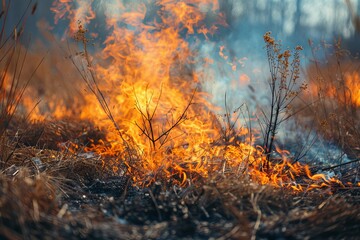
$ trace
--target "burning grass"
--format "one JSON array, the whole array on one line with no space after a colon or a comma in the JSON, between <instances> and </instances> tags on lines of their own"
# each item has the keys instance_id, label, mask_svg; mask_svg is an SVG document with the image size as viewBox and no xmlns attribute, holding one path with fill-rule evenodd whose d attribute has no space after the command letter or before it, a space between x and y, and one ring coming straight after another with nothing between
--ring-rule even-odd
<instances>
[{"instance_id":1,"label":"burning grass","mask_svg":"<svg viewBox=\"0 0 360 240\"><path fill-rule=\"evenodd\" d=\"M353 55L341 46L341 40L337 40L334 44L329 44L323 43L317 46L310 41L310 46L313 52L313 63L308 67L307 72L309 80L309 90L305 95L306 103L309 107L300 113L301 119L299 122L304 125L311 123L315 126L316 131L320 132L322 136L338 145L351 160L358 162L360 152L359 131L359 98L359 61L357 57ZM323 60L321 56L326 56ZM341 157L339 162L341 164Z\"/></svg>"},{"instance_id":2,"label":"burning grass","mask_svg":"<svg viewBox=\"0 0 360 240\"><path fill-rule=\"evenodd\" d=\"M0 49L0 55L9 60L0 64L3 79L1 85L1 118L7 120L1 125L0 220L0 236L8 239L31 238L103 238L138 239L205 238L228 239L283 238L351 238L359 235L358 183L354 177L344 181L339 177L331 177L293 159L289 151L281 149L275 145L279 125L289 117L287 108L305 87L299 80L299 48L282 51L278 42L267 32L264 37L267 50L271 77L269 83L272 99L268 110L262 110L263 145L257 145L250 114L246 104L232 111L225 102L224 114L218 115L222 110L210 103L208 94L202 91L202 84L208 80L202 68L210 63L197 54L198 43L189 44L202 34L205 40L226 24L216 1L195 1L190 4L186 2L156 1L156 21L146 18L148 4L121 4L122 15L106 12L106 23L110 32L106 38L102 51L93 51L84 24L90 24L95 17L90 4L79 4L79 9L72 10L70 2L60 1L54 8L57 21L67 14L71 22L69 31L81 45L81 50L74 50L74 44L68 44L68 59L76 69L87 88L87 93L74 99L74 107L66 108L53 102L45 103L45 107L33 97L22 97L30 79L19 81L26 57L11 43ZM28 116L14 115L18 106L27 110ZM83 22L77 22L77 30L73 25L75 16L84 18ZM342 102L351 97L353 93L343 95ZM204 66L194 65L199 60ZM18 41L15 31L14 45ZM29 85L36 90L37 84ZM45 117L44 109L50 110ZM34 91L42 95L44 91Z\"/></svg>"},{"instance_id":3,"label":"burning grass","mask_svg":"<svg viewBox=\"0 0 360 240\"><path fill-rule=\"evenodd\" d=\"M10 239L31 238L58 238L62 239L75 238L165 239L169 238L186 239L201 239L208 238L231 239L263 237L286 238L356 238L359 233L358 222L360 217L358 193L355 188L338 189L333 196L322 190L303 192L297 192L284 188L275 188L269 185L262 185L250 179L240 179L234 174L226 175L219 173L203 180L201 184L184 187L157 182L146 188L140 188L133 186L131 179L125 176L114 176L112 171L105 172L98 157L59 151L42 150L31 147L16 150L9 168L2 171L0 203L2 227L0 233L2 237Z\"/></svg>"}]
</instances>

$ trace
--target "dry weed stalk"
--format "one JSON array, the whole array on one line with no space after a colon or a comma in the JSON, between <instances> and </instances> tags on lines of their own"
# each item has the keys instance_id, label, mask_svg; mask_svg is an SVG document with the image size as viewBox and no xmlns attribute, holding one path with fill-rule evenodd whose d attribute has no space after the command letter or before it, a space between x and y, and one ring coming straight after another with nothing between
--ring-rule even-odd
<instances>
[{"instance_id":1,"label":"dry weed stalk","mask_svg":"<svg viewBox=\"0 0 360 240\"><path fill-rule=\"evenodd\" d=\"M137 151L136 146L126 134L122 130L118 124L114 117L107 101L105 97L98 84L97 76L96 76L90 54L88 50L88 45L90 40L87 36L88 30L83 27L83 26L80 20L78 23L78 29L74 37L75 41L80 43L82 45L83 51L79 52L75 54L71 54L72 52L68 44L68 50L70 54L69 58L73 64L90 91L91 91L98 101L101 107L110 121L111 121L122 141L125 146L125 154L130 163L135 162L139 155ZM78 55L82 56L85 62L80 64L75 61L74 56L78 56Z\"/></svg>"},{"instance_id":2,"label":"dry weed stalk","mask_svg":"<svg viewBox=\"0 0 360 240\"><path fill-rule=\"evenodd\" d=\"M219 122L221 122L221 128L220 130L222 139L220 139L226 143L229 143L235 140L239 140L235 138L243 137L243 132L245 132L249 133L249 143L251 144L252 140L251 131L251 125L248 107L245 103L242 104L238 107L232 110L230 108L228 105L227 100L227 96L225 92L224 105L225 113L221 114L218 115ZM248 118L249 119L247 128L245 131L243 128L240 124L240 117L243 117L244 119Z\"/></svg>"},{"instance_id":3,"label":"dry weed stalk","mask_svg":"<svg viewBox=\"0 0 360 240\"><path fill-rule=\"evenodd\" d=\"M261 109L262 116L258 117L264 140L263 143L264 152L266 155L266 160L264 168L268 172L272 153L274 149L276 135L281 124L292 116L290 113L291 105L301 92L305 90L308 86L304 82L300 81L300 52L303 48L298 45L293 53L289 50L282 51L282 45L272 37L270 32L268 32L264 35L264 39L266 46L267 57L270 71L270 78L268 82L270 90L270 102L269 111Z\"/></svg>"},{"instance_id":4,"label":"dry weed stalk","mask_svg":"<svg viewBox=\"0 0 360 240\"><path fill-rule=\"evenodd\" d=\"M139 129L143 135L145 135L150 142L153 150L159 149L163 146L169 141L171 140L170 135L174 128L178 127L182 123L187 119L187 113L189 108L193 102L194 97L196 92L196 89L191 96L189 101L185 108L181 113L175 120L173 116L166 116L165 122L170 124L165 124L159 128L157 125L158 124L155 119L155 116L157 112L158 105L160 101L162 90L161 88L158 99L155 102L155 106L151 111L150 106L150 102L152 101L152 97L146 98L146 107L144 112L141 105L134 91L136 102L135 106L137 110L141 116L141 123L134 122ZM156 129L160 129L157 132Z\"/></svg>"},{"instance_id":5,"label":"dry weed stalk","mask_svg":"<svg viewBox=\"0 0 360 240\"><path fill-rule=\"evenodd\" d=\"M27 7L21 16L17 24L13 28L13 32L6 32L7 22L10 6L12 4L11 0L2 2L4 9L1 13L0 22L0 100L0 137L2 152L6 152L8 148L6 132L13 117L19 105L27 86L44 59L43 57L30 75L24 78L22 73L24 66L26 63L28 47L25 48L25 51L22 50L20 39L25 25L27 12L31 5L32 1L29 1ZM0 166L3 170L6 166L11 154L1 154ZM34 14L35 10L33 10L31 14Z\"/></svg>"}]
</instances>

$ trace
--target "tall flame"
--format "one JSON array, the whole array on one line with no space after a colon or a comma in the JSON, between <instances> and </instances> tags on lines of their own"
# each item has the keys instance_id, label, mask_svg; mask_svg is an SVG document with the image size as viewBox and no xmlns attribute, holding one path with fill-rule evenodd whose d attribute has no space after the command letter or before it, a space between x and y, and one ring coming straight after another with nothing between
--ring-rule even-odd
<instances>
[{"instance_id":1,"label":"tall flame","mask_svg":"<svg viewBox=\"0 0 360 240\"><path fill-rule=\"evenodd\" d=\"M352 100L351 101L354 105L360 108L360 73L356 72L351 73L346 73L345 76L345 83L347 87L348 91L347 92L347 97Z\"/></svg>"},{"instance_id":2,"label":"tall flame","mask_svg":"<svg viewBox=\"0 0 360 240\"><path fill-rule=\"evenodd\" d=\"M138 169L148 175L156 175L159 170L178 172L182 183L186 178L185 169L201 170L199 165L204 164L204 153L211 149L211 143L220 137L215 118L211 110L212 106L205 100L206 94L199 91L200 73L193 70L196 53L184 38L189 38L196 33L196 29L204 29L205 13L199 12L200 7L211 7L212 11L217 11L216 5L211 2L197 1L191 3L172 1L158 1L155 7L157 12L155 20L147 21L147 9L145 3L138 4L122 5L118 8L122 11L121 15L108 13L106 21L112 32L105 41L105 47L102 53L103 59L109 63L97 66L95 71L100 79L99 87L108 97L108 105L115 106L112 110L116 122L121 130L136 147L137 154L141 156L141 162L133 161L126 163L131 171ZM118 138L118 134L108 134L108 141L113 142L116 152L122 152L124 144ZM83 113L83 117L89 117L93 111L93 105L87 105ZM101 110L91 117L106 117Z\"/></svg>"}]
</instances>

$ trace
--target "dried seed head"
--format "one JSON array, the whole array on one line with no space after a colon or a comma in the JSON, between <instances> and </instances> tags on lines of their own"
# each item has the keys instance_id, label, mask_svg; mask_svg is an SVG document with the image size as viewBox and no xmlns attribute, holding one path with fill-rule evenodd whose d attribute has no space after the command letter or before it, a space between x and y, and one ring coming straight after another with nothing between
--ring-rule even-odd
<instances>
[{"instance_id":1,"label":"dried seed head","mask_svg":"<svg viewBox=\"0 0 360 240\"><path fill-rule=\"evenodd\" d=\"M266 32L264 36L263 37L265 42L270 45L274 45L275 43L274 37L273 39L270 35L271 35L271 32Z\"/></svg>"}]
</instances>

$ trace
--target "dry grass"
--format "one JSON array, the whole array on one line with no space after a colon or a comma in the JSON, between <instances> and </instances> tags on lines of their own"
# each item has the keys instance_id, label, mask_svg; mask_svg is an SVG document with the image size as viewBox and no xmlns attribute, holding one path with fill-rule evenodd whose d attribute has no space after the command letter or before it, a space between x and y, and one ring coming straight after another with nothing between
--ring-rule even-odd
<instances>
[{"instance_id":1,"label":"dry grass","mask_svg":"<svg viewBox=\"0 0 360 240\"><path fill-rule=\"evenodd\" d=\"M11 147L8 146L16 144L13 139L9 139L7 135L7 130L12 120L22 98L26 88L37 69L40 66L43 59L41 59L30 73L24 77L23 72L24 66L27 60L27 48L22 48L20 40L24 26L25 18L27 11L25 10L21 15L17 24L11 26L12 32L7 32L7 25L6 25L9 12L9 8L13 1L9 0L10 1L3 1L2 5L5 9L1 11L0 24L0 142L4 146L0 146L2 150L0 162L0 169L3 169L7 164L11 156ZM29 9L31 2L31 0L26 8Z\"/></svg>"},{"instance_id":2,"label":"dry grass","mask_svg":"<svg viewBox=\"0 0 360 240\"><path fill-rule=\"evenodd\" d=\"M305 238L331 238L353 237L359 234L358 225L360 214L358 210L359 200L355 190L342 190L334 196L330 196L322 190L295 194L289 190L264 186L246 179L241 180L234 174L214 174L195 185L184 188L169 186L165 183L158 182L144 189L135 188L127 177L115 177L103 169L100 157L94 154L82 152L82 148L53 150L31 146L20 145L14 149L10 143L11 155L6 168L0 173L0 222L2 226L0 233L1 237L9 239L34 238L50 238L67 239L71 238L166 239L170 238L185 239L201 239L213 237L219 239L247 239L263 237L304 239ZM54 122L42 123L48 133L42 137L50 136L51 141L59 141L65 138L65 132L71 133L68 139L77 131L73 124L64 120L59 122L59 126ZM58 131L59 127L63 132L57 138L48 132ZM77 140L81 147L82 142Z\"/></svg>"},{"instance_id":3,"label":"dry grass","mask_svg":"<svg viewBox=\"0 0 360 240\"><path fill-rule=\"evenodd\" d=\"M303 239L312 238L331 238L336 239L346 237L355 238L359 233L357 222L360 220L360 211L355 207L359 205L358 198L351 197L345 193L331 197L315 193L303 193L297 194L281 189L275 189L268 186L262 186L255 183L245 181L239 182L239 180L234 178L229 178L218 180L210 186L205 185L204 188L208 192L212 193L207 200L213 202L220 199L226 213L234 217L236 222L231 237L235 239L246 238L285 238Z\"/></svg>"},{"instance_id":4,"label":"dry grass","mask_svg":"<svg viewBox=\"0 0 360 240\"><path fill-rule=\"evenodd\" d=\"M30 81L33 71L27 72L25 81L22 77L27 52L15 47L19 37L12 32L9 38L1 31L0 38L0 72L2 76L0 84L0 102L1 106L0 119L0 238L7 239L76 239L80 238L125 239L231 239L286 238L302 239L311 238L354 238L360 234L359 230L360 214L357 188L338 191L334 197L322 190L295 194L289 190L260 185L246 178L241 179L233 172L218 171L207 178L202 178L185 188L166 182L157 181L146 188L134 187L128 176L116 176L103 165L104 157L84 150L91 144L97 144L106 134L87 121L79 123L77 119L67 119L38 122L29 122L25 116L16 116L16 110L23 94ZM323 110L321 117L330 120L328 105L338 107L331 110L339 112L342 117L331 122L335 130L323 130L324 135L331 137L352 135L351 140L341 139L350 149L357 149L360 137L354 124L358 122L357 108L348 105L349 98L344 87L345 94L332 100L321 98L321 103L315 111ZM271 149L279 121L272 122L269 117L268 126L265 135L268 139L265 144ZM293 93L291 85L283 88L282 83L274 86L273 98L280 95L286 98L287 94ZM109 117L113 121L110 109L94 81L92 90L98 97ZM235 125L228 118L223 137L227 141L232 138ZM287 108L274 100L271 108L275 115ZM8 44L2 44L4 39L10 39ZM284 55L281 60L289 63ZM226 108L226 117L231 112ZM317 65L318 72L322 69ZM342 126L336 124L345 122ZM150 118L144 120L151 122Z\"/></svg>"},{"instance_id":5,"label":"dry grass","mask_svg":"<svg viewBox=\"0 0 360 240\"><path fill-rule=\"evenodd\" d=\"M35 146L25 146L19 140L14 146L10 141L1 145L2 150L9 148L6 165L0 173L0 213L1 211L0 222L2 226L0 233L1 236L8 239L27 238L41 238L47 234L42 235L41 229L47 226L52 226L56 228L60 221L59 216L65 215L63 208L64 206L63 201L72 196L77 196L83 187L90 182L103 177L106 173L103 169L101 160L98 156L90 154L82 154L81 149L76 152L72 149L52 150L45 148L41 149ZM57 127L46 127L44 123L44 128L59 132ZM58 140L52 138L55 142L61 140L61 136L58 136ZM48 125L54 126L54 122ZM51 237L51 232L48 233Z\"/></svg>"},{"instance_id":6,"label":"dry grass","mask_svg":"<svg viewBox=\"0 0 360 240\"><path fill-rule=\"evenodd\" d=\"M2 172L0 176L1 186L1 202L0 206L2 226L1 235L11 238L8 234L15 230L15 232L24 236L28 236L31 231L32 224L36 224L45 219L49 215L54 215L58 210L58 198L60 195L60 189L57 185L57 181L47 174L42 173L34 175L26 168L22 167L13 172L13 168L8 169L8 174Z\"/></svg>"},{"instance_id":7,"label":"dry grass","mask_svg":"<svg viewBox=\"0 0 360 240\"><path fill-rule=\"evenodd\" d=\"M308 100L304 103L310 107L299 113L301 123L315 126L315 130L320 133L326 139L337 144L351 159L359 159L360 155L360 95L359 89L360 85L360 61L349 52L341 48L341 42L337 42L333 45L323 43L320 47L315 46L311 43L313 54L313 63L308 67L306 76L309 82L309 89L304 98Z\"/></svg>"}]
</instances>

